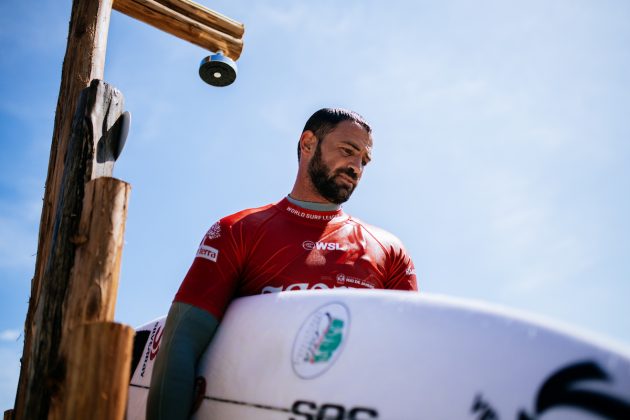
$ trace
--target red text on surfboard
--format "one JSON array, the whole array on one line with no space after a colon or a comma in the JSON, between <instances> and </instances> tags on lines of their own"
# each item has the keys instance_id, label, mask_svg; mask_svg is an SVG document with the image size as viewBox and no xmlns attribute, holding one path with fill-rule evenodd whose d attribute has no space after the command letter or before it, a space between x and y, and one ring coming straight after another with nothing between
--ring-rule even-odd
<instances>
[{"instance_id":1,"label":"red text on surfboard","mask_svg":"<svg viewBox=\"0 0 630 420\"><path fill-rule=\"evenodd\" d=\"M150 360L154 360L158 353L161 340L163 333L162 327L160 326L156 332L155 337L152 343L151 344L150 357L149 355Z\"/></svg>"}]
</instances>

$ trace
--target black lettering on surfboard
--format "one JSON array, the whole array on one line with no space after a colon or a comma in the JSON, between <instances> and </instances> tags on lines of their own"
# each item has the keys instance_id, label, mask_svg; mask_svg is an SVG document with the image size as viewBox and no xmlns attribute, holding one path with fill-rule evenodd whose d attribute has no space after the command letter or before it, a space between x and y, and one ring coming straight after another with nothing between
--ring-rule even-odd
<instances>
[{"instance_id":1,"label":"black lettering on surfboard","mask_svg":"<svg viewBox=\"0 0 630 420\"><path fill-rule=\"evenodd\" d=\"M316 420L344 420L345 416L345 410L342 406L334 404L325 404L321 406L318 412Z\"/></svg>"},{"instance_id":2,"label":"black lettering on surfboard","mask_svg":"<svg viewBox=\"0 0 630 420\"><path fill-rule=\"evenodd\" d=\"M347 409L343 406L338 404L326 403L320 406L311 401L298 400L294 402L291 409L291 413L302 417L291 417L290 420L363 420L378 419L378 412L376 409L363 407L354 407Z\"/></svg>"},{"instance_id":3,"label":"black lettering on surfboard","mask_svg":"<svg viewBox=\"0 0 630 420\"><path fill-rule=\"evenodd\" d=\"M484 400L482 396L479 393L475 398L475 399L471 408L472 413L476 415L476 420L498 420L499 418L494 410L488 401Z\"/></svg>"},{"instance_id":4,"label":"black lettering on surfboard","mask_svg":"<svg viewBox=\"0 0 630 420\"><path fill-rule=\"evenodd\" d=\"M581 361L562 368L558 370L545 380L538 393L533 414L529 414L524 410L520 410L518 420L529 420L536 419L545 412L551 409L561 407L571 407L594 413L606 418L617 419L630 419L630 403L616 396L585 388L587 381L612 382L609 374L593 361Z\"/></svg>"},{"instance_id":5,"label":"black lettering on surfboard","mask_svg":"<svg viewBox=\"0 0 630 420\"><path fill-rule=\"evenodd\" d=\"M356 407L351 409L348 416L349 420L361 420L374 419L378 419L378 412L374 409L370 408Z\"/></svg>"},{"instance_id":6,"label":"black lettering on surfboard","mask_svg":"<svg viewBox=\"0 0 630 420\"><path fill-rule=\"evenodd\" d=\"M132 359L131 365L130 380L138 367L142 358L142 354L150 335L150 331L144 330L142 331L136 331L133 342Z\"/></svg>"},{"instance_id":7,"label":"black lettering on surfboard","mask_svg":"<svg viewBox=\"0 0 630 420\"><path fill-rule=\"evenodd\" d=\"M630 401L625 401L618 395L613 395L602 391L601 384L614 382L610 375L595 362L587 360L574 363L556 370L541 385L536 397L534 409L529 412L523 409L516 413L517 420L537 420L544 414L553 409L564 408L568 407L592 413L605 418L616 419L630 419ZM470 411L475 415L476 420L497 420L499 417L492 405L480 394L476 394ZM588 389L589 384L599 383L598 389Z\"/></svg>"},{"instance_id":8,"label":"black lettering on surfboard","mask_svg":"<svg viewBox=\"0 0 630 420\"><path fill-rule=\"evenodd\" d=\"M162 335L162 327L158 320L154 325L148 340L147 349L144 355L142 367L140 372L140 376L144 377L149 361L153 361L156 356L159 349L159 346Z\"/></svg>"},{"instance_id":9,"label":"black lettering on surfboard","mask_svg":"<svg viewBox=\"0 0 630 420\"><path fill-rule=\"evenodd\" d=\"M293 403L291 411L294 414L302 416L304 420L315 420L315 414L314 410L315 410L317 406L314 402L306 401L302 401L298 400ZM298 419L291 417L290 420L298 420Z\"/></svg>"}]
</instances>

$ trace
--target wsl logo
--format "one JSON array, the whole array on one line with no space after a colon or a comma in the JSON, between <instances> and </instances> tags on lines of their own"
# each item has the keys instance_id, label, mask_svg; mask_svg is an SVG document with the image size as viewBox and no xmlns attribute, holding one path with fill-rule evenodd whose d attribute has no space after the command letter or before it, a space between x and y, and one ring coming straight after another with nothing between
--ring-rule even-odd
<instances>
[{"instance_id":1,"label":"wsl logo","mask_svg":"<svg viewBox=\"0 0 630 420\"><path fill-rule=\"evenodd\" d=\"M346 251L348 248L338 243L330 242L315 242L307 240L302 243L302 247L308 251L315 250L342 251Z\"/></svg>"},{"instance_id":2,"label":"wsl logo","mask_svg":"<svg viewBox=\"0 0 630 420\"><path fill-rule=\"evenodd\" d=\"M302 325L295 340L292 353L292 362L295 373L302 378L307 379L315 378L325 372L337 359L341 353L348 334L349 326L349 312L346 306L340 303L330 303L319 308L308 317Z\"/></svg>"}]
</instances>

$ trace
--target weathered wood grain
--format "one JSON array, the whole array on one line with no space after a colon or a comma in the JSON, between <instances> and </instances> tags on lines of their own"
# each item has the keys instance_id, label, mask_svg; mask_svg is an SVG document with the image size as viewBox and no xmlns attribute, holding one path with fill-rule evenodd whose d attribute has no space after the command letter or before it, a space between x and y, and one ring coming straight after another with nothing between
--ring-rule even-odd
<instances>
[{"instance_id":1,"label":"weathered wood grain","mask_svg":"<svg viewBox=\"0 0 630 420\"><path fill-rule=\"evenodd\" d=\"M111 322L91 322L76 326L68 335L68 352L64 362L63 385L53 401L49 416L49 420L83 419L98 420L123 420L125 416L134 331L131 327Z\"/></svg>"},{"instance_id":2,"label":"weathered wood grain","mask_svg":"<svg viewBox=\"0 0 630 420\"><path fill-rule=\"evenodd\" d=\"M89 91L80 96L80 92L95 79L103 79L108 32L113 0L73 0L69 32L55 117L48 171L40 224L37 257L25 325L24 343L19 383L14 410L7 410L4 415L18 420L47 418L52 394L56 395L65 371L59 352L64 322L64 306L67 302L70 283L70 271L75 266L75 248L90 237L79 228L79 218L84 216L82 212L85 184L95 178L111 176L115 159L121 147L115 148L123 104L121 95L101 82L92 85ZM212 51L219 51L236 60L242 51L244 25L187 0L117 0L117 11L129 4L129 15ZM92 306L79 314L88 318L108 314L113 310L97 294L105 289L103 285L90 288ZM112 279L120 264L120 259L110 258L107 263L114 265L100 273L101 279L108 279L107 294L114 290ZM84 260L81 252L77 251L77 258ZM76 270L90 271L77 266Z\"/></svg>"},{"instance_id":3,"label":"weathered wood grain","mask_svg":"<svg viewBox=\"0 0 630 420\"><path fill-rule=\"evenodd\" d=\"M201 47L207 50L215 52L221 51L233 60L237 60L242 52L243 44L242 40L210 27L160 3L156 0L115 0L113 8L120 12Z\"/></svg>"},{"instance_id":4,"label":"weathered wood grain","mask_svg":"<svg viewBox=\"0 0 630 420\"><path fill-rule=\"evenodd\" d=\"M77 232L71 240L77 247L70 279L65 308L63 331L64 336L78 324L93 321L113 321L118 287L128 203L131 186L125 182L114 178L102 177L91 181L86 185L81 218Z\"/></svg>"},{"instance_id":5,"label":"weathered wood grain","mask_svg":"<svg viewBox=\"0 0 630 420\"><path fill-rule=\"evenodd\" d=\"M238 38L242 38L244 34L245 29L243 24L232 19L217 12L207 8L190 0L155 0L159 3L189 18L233 37Z\"/></svg>"},{"instance_id":6,"label":"weathered wood grain","mask_svg":"<svg viewBox=\"0 0 630 420\"><path fill-rule=\"evenodd\" d=\"M50 348L50 343L46 343L47 339L39 337L41 330L46 327L42 326L43 304L41 289L48 281L45 277L46 268L49 264L54 234L56 215L59 204L64 166L73 117L81 90L87 86L91 80L103 78L104 64L112 0L75 0L73 3L66 51L63 64L61 82L55 117L47 178L40 223L37 256L34 276L32 280L28 311L26 316L23 352L20 375L14 411L14 416L16 420L45 418L48 408L48 394L45 390L47 384L40 378L46 372L37 372L41 361L33 363L31 359L39 347Z\"/></svg>"},{"instance_id":7,"label":"weathered wood grain","mask_svg":"<svg viewBox=\"0 0 630 420\"><path fill-rule=\"evenodd\" d=\"M73 120L71 133L65 147L65 159L62 165L63 173L56 202L55 217L51 227L50 247L37 290L32 290L34 304L30 305L26 328L26 338L15 412L16 419L46 418L51 396L56 393L59 383L59 351L61 344L65 313L64 309L67 302L71 271L75 263L75 254L86 183L95 177L112 175L113 161L99 162L97 148L105 142L112 141L115 122L122 112L123 98L119 91L99 80L94 80L81 94Z\"/></svg>"}]
</instances>

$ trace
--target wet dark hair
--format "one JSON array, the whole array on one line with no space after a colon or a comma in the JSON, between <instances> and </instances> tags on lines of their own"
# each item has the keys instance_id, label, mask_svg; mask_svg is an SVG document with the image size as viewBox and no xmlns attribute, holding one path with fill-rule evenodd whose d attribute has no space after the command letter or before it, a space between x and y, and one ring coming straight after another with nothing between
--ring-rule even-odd
<instances>
[{"instance_id":1,"label":"wet dark hair","mask_svg":"<svg viewBox=\"0 0 630 420\"><path fill-rule=\"evenodd\" d=\"M362 116L355 112L341 108L324 108L315 112L307 121L302 132L308 131L312 131L318 139L318 143L320 141L340 123L344 121L352 121L362 126L368 134L371 134L372 130L369 124ZM299 162L301 154L300 145L298 141L297 153Z\"/></svg>"}]
</instances>

